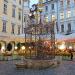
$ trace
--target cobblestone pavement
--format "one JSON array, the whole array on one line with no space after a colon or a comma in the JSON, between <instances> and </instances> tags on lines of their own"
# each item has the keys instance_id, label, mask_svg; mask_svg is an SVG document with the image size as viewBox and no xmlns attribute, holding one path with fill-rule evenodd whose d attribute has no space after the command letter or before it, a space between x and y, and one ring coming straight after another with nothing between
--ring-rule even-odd
<instances>
[{"instance_id":1,"label":"cobblestone pavement","mask_svg":"<svg viewBox=\"0 0 75 75\"><path fill-rule=\"evenodd\" d=\"M23 69L17 70L14 64L16 62L14 61L0 61L0 75L75 75L75 61L62 61L60 65L59 66L55 68L51 68L42 70L35 70Z\"/></svg>"}]
</instances>

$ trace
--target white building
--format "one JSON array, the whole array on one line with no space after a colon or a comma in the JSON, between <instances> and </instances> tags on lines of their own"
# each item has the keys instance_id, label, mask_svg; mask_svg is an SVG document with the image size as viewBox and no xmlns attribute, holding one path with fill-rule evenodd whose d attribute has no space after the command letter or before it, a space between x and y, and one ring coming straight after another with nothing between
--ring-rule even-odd
<instances>
[{"instance_id":1,"label":"white building","mask_svg":"<svg viewBox=\"0 0 75 75\"><path fill-rule=\"evenodd\" d=\"M0 51L4 50L5 51L6 50L9 43L12 45L12 50L14 50L15 45L19 42L24 42L24 38L20 36L23 32L24 26L23 28L23 24L26 22L23 21L24 17L24 1L26 4L25 3L26 7L25 8L27 12L28 8L28 5L27 7L28 3L27 4L28 0L0 0L0 46L1 44L0 48L1 50Z\"/></svg>"},{"instance_id":2,"label":"white building","mask_svg":"<svg viewBox=\"0 0 75 75\"><path fill-rule=\"evenodd\" d=\"M68 40L72 38L71 37L70 35L73 33L74 36L75 29L75 25L74 27L75 23L75 0L43 0L43 5L44 3L43 10L42 14L44 18L43 17L43 21L50 22L52 22L54 19L55 23L55 33L59 33L64 35L64 37L65 35L67 39L68 37L69 36L70 36L69 39L66 40L70 41ZM75 37L72 36L73 37L72 40L73 38L72 42L74 42L75 41L74 37L75 39Z\"/></svg>"},{"instance_id":3,"label":"white building","mask_svg":"<svg viewBox=\"0 0 75 75\"><path fill-rule=\"evenodd\" d=\"M29 17L30 9L29 4L30 6L30 0L29 0L25 2L24 5L24 14L23 18L24 16L23 24L23 28L27 28L27 27L29 23ZM24 29L23 32L24 34Z\"/></svg>"},{"instance_id":4,"label":"white building","mask_svg":"<svg viewBox=\"0 0 75 75\"><path fill-rule=\"evenodd\" d=\"M74 27L75 19L75 0L44 0L43 14L44 18L45 16L46 21L50 22L49 21L51 22L53 19L57 22L59 31L61 33L67 34L65 33L69 32L74 32L75 30L75 25Z\"/></svg>"}]
</instances>

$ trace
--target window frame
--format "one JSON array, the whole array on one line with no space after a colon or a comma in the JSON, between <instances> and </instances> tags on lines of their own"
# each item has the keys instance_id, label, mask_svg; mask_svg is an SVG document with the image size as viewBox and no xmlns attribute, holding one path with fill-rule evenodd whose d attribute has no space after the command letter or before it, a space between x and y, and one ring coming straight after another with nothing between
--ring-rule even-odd
<instances>
[{"instance_id":1,"label":"window frame","mask_svg":"<svg viewBox=\"0 0 75 75\"><path fill-rule=\"evenodd\" d=\"M6 29L7 21L3 20L3 22L2 26L3 24L2 28L2 32L6 32Z\"/></svg>"}]
</instances>

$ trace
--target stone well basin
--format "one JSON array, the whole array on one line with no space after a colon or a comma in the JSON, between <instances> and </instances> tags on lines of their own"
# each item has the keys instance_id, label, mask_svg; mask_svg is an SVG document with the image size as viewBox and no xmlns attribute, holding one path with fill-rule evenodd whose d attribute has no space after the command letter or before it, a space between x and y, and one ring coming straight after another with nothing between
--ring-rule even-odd
<instances>
[{"instance_id":1,"label":"stone well basin","mask_svg":"<svg viewBox=\"0 0 75 75\"><path fill-rule=\"evenodd\" d=\"M15 64L17 69L21 68L30 69L44 69L49 68L55 66L56 66L60 63L58 61L46 60L27 60L20 63L17 63Z\"/></svg>"}]
</instances>

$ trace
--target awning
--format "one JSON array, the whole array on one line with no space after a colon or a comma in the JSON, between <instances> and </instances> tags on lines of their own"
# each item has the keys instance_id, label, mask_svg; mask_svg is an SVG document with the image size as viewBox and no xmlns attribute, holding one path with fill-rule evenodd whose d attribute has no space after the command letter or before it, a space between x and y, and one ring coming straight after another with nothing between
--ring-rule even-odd
<instances>
[{"instance_id":1,"label":"awning","mask_svg":"<svg viewBox=\"0 0 75 75\"><path fill-rule=\"evenodd\" d=\"M75 33L74 33L67 35L59 34L55 34L55 35L56 40L60 41L58 40L63 41L75 42Z\"/></svg>"}]
</instances>

